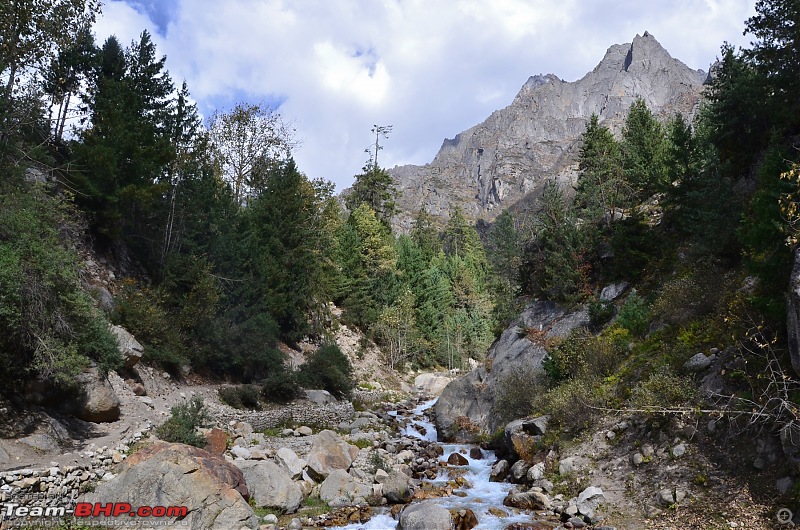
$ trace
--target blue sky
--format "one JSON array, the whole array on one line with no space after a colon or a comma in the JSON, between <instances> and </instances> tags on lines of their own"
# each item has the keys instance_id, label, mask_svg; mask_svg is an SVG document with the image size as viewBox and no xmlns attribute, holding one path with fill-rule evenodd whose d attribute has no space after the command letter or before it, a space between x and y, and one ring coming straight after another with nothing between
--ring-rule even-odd
<instances>
[{"instance_id":1,"label":"blue sky","mask_svg":"<svg viewBox=\"0 0 800 530\"><path fill-rule=\"evenodd\" d=\"M167 66L176 83L186 80L200 110L208 117L216 109L227 109L241 101L274 105L296 129L301 145L294 154L300 168L310 176L334 181L339 189L348 186L363 166L373 124L395 126L381 154L383 165L430 162L446 136L450 138L485 119L493 111L507 106L530 75L549 72L571 82L595 67L611 44L630 42L635 35L649 30L671 54L691 67L707 70L718 54L723 41L745 46L751 39L742 35L745 19L753 14L754 0L493 0L156 0L107 0L95 30L99 41L114 33L126 44L148 28L161 53L168 56Z\"/></svg>"}]
</instances>

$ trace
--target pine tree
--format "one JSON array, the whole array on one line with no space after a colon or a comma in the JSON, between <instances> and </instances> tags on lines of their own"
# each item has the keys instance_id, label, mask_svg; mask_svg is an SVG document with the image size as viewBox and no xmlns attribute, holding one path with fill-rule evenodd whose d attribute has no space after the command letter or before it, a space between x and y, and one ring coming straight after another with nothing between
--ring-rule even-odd
<instances>
[{"instance_id":1,"label":"pine tree","mask_svg":"<svg viewBox=\"0 0 800 530\"><path fill-rule=\"evenodd\" d=\"M622 163L622 153L619 145L608 128L600 125L598 116L593 114L582 137L582 145L579 158L579 174L576 201L586 212L592 221L604 220L609 225L617 218L617 209L630 206L631 189L624 178Z\"/></svg>"},{"instance_id":2,"label":"pine tree","mask_svg":"<svg viewBox=\"0 0 800 530\"><path fill-rule=\"evenodd\" d=\"M623 128L621 147L623 160L623 168L625 181L632 190L635 198L641 200L656 192L666 189L668 184L664 160L666 144L664 131L662 126L648 108L642 99L638 99L631 106Z\"/></svg>"},{"instance_id":3,"label":"pine tree","mask_svg":"<svg viewBox=\"0 0 800 530\"><path fill-rule=\"evenodd\" d=\"M374 149L367 149L370 158L360 174L355 176L355 181L349 193L345 198L345 203L348 209L352 211L364 203L375 212L386 227L391 228L391 222L396 210L396 201L398 193L391 175L384 169L378 165L378 152L384 148L380 145L380 136L386 138L391 131L391 126L381 126L375 125L372 130L376 137Z\"/></svg>"}]
</instances>

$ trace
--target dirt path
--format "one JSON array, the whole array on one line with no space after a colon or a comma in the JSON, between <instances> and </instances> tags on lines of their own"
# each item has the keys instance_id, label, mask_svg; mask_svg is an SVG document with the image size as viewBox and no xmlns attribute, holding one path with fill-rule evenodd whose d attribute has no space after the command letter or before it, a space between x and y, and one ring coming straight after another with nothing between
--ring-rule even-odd
<instances>
[{"instance_id":1,"label":"dirt path","mask_svg":"<svg viewBox=\"0 0 800 530\"><path fill-rule=\"evenodd\" d=\"M89 423L36 409L27 412L28 418L17 417L11 419L31 426L26 429L28 436L21 439L0 439L0 471L18 468L37 468L57 465L72 465L84 463L88 457L84 454L103 447L114 448L126 444L162 423L169 417L171 408L196 396L202 397L207 403L218 402L217 391L221 384L194 384L190 382L178 383L149 368L143 368L139 374L147 390L147 396L137 396L119 375L113 372L108 377L120 401L120 417L117 421L106 423ZM61 441L61 447L56 446L57 441Z\"/></svg>"}]
</instances>

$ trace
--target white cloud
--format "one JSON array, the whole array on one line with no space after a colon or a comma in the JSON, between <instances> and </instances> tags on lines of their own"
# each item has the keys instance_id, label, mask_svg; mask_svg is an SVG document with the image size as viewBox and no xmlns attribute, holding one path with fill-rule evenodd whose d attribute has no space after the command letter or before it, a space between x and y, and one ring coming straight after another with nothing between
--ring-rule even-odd
<instances>
[{"instance_id":1,"label":"white cloud","mask_svg":"<svg viewBox=\"0 0 800 530\"><path fill-rule=\"evenodd\" d=\"M300 168L311 176L328 178L344 188L361 169L373 124L394 124L394 131L381 154L383 165L430 162L444 139L480 122L495 109L507 106L530 74L553 73L570 81L581 77L596 65L610 45L629 41L647 29L675 56L692 67L707 69L725 40L744 45L749 39L741 36L745 19L754 11L747 0L601 0L583 3L576 0L449 0L378 0L366 2L354 0L225 0L161 0L173 3L159 15L161 29L165 12L172 16L161 35L153 35L160 52L168 55L168 68L176 81L186 78L193 95L208 113L218 105L235 103L237 99L282 101L281 112L295 123L303 146L295 153ZM155 34L156 24L121 1L108 1L97 29L99 38L115 32L124 43L136 38L145 27Z\"/></svg>"}]
</instances>

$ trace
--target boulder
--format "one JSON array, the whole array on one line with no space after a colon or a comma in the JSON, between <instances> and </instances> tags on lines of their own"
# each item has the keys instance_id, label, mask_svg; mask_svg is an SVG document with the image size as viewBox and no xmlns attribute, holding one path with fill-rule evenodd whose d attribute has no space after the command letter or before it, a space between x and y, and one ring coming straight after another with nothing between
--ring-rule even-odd
<instances>
[{"instance_id":1,"label":"boulder","mask_svg":"<svg viewBox=\"0 0 800 530\"><path fill-rule=\"evenodd\" d=\"M132 334L120 326L111 326L111 331L116 337L118 344L118 348L124 364L125 368L131 368L137 364L143 355L143 347Z\"/></svg>"},{"instance_id":2,"label":"boulder","mask_svg":"<svg viewBox=\"0 0 800 530\"><path fill-rule=\"evenodd\" d=\"M530 510L549 510L551 507L551 502L546 494L536 491L527 491L529 492L519 493L510 492L503 501L504 506Z\"/></svg>"},{"instance_id":3,"label":"boulder","mask_svg":"<svg viewBox=\"0 0 800 530\"><path fill-rule=\"evenodd\" d=\"M308 389L304 391L306 399L318 405L325 405L332 404L337 402L336 398L327 391L325 390Z\"/></svg>"},{"instance_id":4,"label":"boulder","mask_svg":"<svg viewBox=\"0 0 800 530\"><path fill-rule=\"evenodd\" d=\"M414 381L415 388L420 392L427 395L435 397L440 395L444 389L453 379L444 375L432 373L424 373L417 376Z\"/></svg>"},{"instance_id":5,"label":"boulder","mask_svg":"<svg viewBox=\"0 0 800 530\"><path fill-rule=\"evenodd\" d=\"M507 424L504 430L504 445L507 453L515 457L519 456L517 449L519 447L528 447L537 444L546 432L547 428L548 416L541 416L530 419L523 419L515 420Z\"/></svg>"},{"instance_id":6,"label":"boulder","mask_svg":"<svg viewBox=\"0 0 800 530\"><path fill-rule=\"evenodd\" d=\"M697 353L684 363L683 367L685 371L692 373L697 373L702 371L708 368L712 364L712 359L708 357L703 353Z\"/></svg>"},{"instance_id":7,"label":"boulder","mask_svg":"<svg viewBox=\"0 0 800 530\"><path fill-rule=\"evenodd\" d=\"M342 469L333 469L320 486L320 499L326 502L333 507L340 507L366 503L366 500L372 492L371 485L360 482Z\"/></svg>"},{"instance_id":8,"label":"boulder","mask_svg":"<svg viewBox=\"0 0 800 530\"><path fill-rule=\"evenodd\" d=\"M433 502L428 501L426 502L412 503L405 507L400 514L398 530L451 530L452 526L451 516L449 511Z\"/></svg>"},{"instance_id":9,"label":"boulder","mask_svg":"<svg viewBox=\"0 0 800 530\"><path fill-rule=\"evenodd\" d=\"M510 473L510 480L514 483L519 484L524 481L531 466L524 460L520 459L511 466Z\"/></svg>"},{"instance_id":10,"label":"boulder","mask_svg":"<svg viewBox=\"0 0 800 530\"><path fill-rule=\"evenodd\" d=\"M293 481L283 468L270 461L245 461L236 463L237 467L242 470L252 499L257 507L278 509L284 513L293 513L297 510L303 499L303 494L299 485Z\"/></svg>"},{"instance_id":11,"label":"boulder","mask_svg":"<svg viewBox=\"0 0 800 530\"><path fill-rule=\"evenodd\" d=\"M578 510L581 514L590 518L594 518L595 512L599 505L606 500L602 489L598 487L590 486L580 493L577 499L577 503Z\"/></svg>"},{"instance_id":12,"label":"boulder","mask_svg":"<svg viewBox=\"0 0 800 530\"><path fill-rule=\"evenodd\" d=\"M493 466L490 473L490 482L501 482L505 479L509 472L510 468L509 462L505 460L501 460L496 463Z\"/></svg>"},{"instance_id":13,"label":"boulder","mask_svg":"<svg viewBox=\"0 0 800 530\"><path fill-rule=\"evenodd\" d=\"M543 461L532 466L528 471L526 477L527 482L532 483L539 481L543 479L545 475L545 464Z\"/></svg>"},{"instance_id":14,"label":"boulder","mask_svg":"<svg viewBox=\"0 0 800 530\"><path fill-rule=\"evenodd\" d=\"M205 449L211 453L220 455L224 453L227 448L228 436L226 432L217 428L213 428L206 433L205 436L207 443Z\"/></svg>"},{"instance_id":15,"label":"boulder","mask_svg":"<svg viewBox=\"0 0 800 530\"><path fill-rule=\"evenodd\" d=\"M387 477L379 481L383 487L383 495L389 504L404 504L411 502L413 494L409 482L409 477L405 474L395 470L392 470Z\"/></svg>"},{"instance_id":16,"label":"boulder","mask_svg":"<svg viewBox=\"0 0 800 530\"><path fill-rule=\"evenodd\" d=\"M495 395L505 389L503 385L511 375L535 377L542 373L542 361L546 353L543 341L531 340L531 331L541 334L542 339L566 337L574 328L589 326L588 311L584 308L569 314L551 301L537 301L530 304L523 312L500 336L492 345L487 353L486 361L477 368L464 376L454 380L446 386L433 408L433 416L440 438L450 441L465 442L476 442L481 432L493 432L503 426L501 422L502 415L494 410ZM470 429L461 429L462 418L468 418Z\"/></svg>"},{"instance_id":17,"label":"boulder","mask_svg":"<svg viewBox=\"0 0 800 530\"><path fill-rule=\"evenodd\" d=\"M276 452L275 461L286 470L292 479L300 479L307 465L306 460L299 458L295 452L291 448L282 447Z\"/></svg>"},{"instance_id":18,"label":"boulder","mask_svg":"<svg viewBox=\"0 0 800 530\"><path fill-rule=\"evenodd\" d=\"M120 414L120 401L107 377L101 373L97 366L92 366L76 377L81 389L81 394L79 398L76 416L83 420L96 423L116 421Z\"/></svg>"},{"instance_id":19,"label":"boulder","mask_svg":"<svg viewBox=\"0 0 800 530\"><path fill-rule=\"evenodd\" d=\"M308 473L314 480L321 481L328 477L331 472L336 469L347 471L358 454L358 448L347 443L333 431L324 430L316 435L310 451L307 456Z\"/></svg>"},{"instance_id":20,"label":"boulder","mask_svg":"<svg viewBox=\"0 0 800 530\"><path fill-rule=\"evenodd\" d=\"M474 512L470 509L463 509L459 510L451 510L451 518L453 522L453 530L470 530L478 526L479 522Z\"/></svg>"},{"instance_id":21,"label":"boulder","mask_svg":"<svg viewBox=\"0 0 800 530\"><path fill-rule=\"evenodd\" d=\"M242 471L221 457L198 448L180 444L159 443L144 448L128 457L113 479L99 483L95 491L83 496L79 501L106 503L113 499L128 502L135 506L185 506L189 512L180 522L175 518L160 520L168 525L185 524L190 528L200 528L212 530L223 530L247 528L259 529L259 522L248 503L249 493ZM122 526L131 519L123 516L107 526Z\"/></svg>"},{"instance_id":22,"label":"boulder","mask_svg":"<svg viewBox=\"0 0 800 530\"><path fill-rule=\"evenodd\" d=\"M570 457L563 459L559 462L559 475L566 475L574 473L586 467L589 462L587 458L577 456L575 457Z\"/></svg>"},{"instance_id":23,"label":"boulder","mask_svg":"<svg viewBox=\"0 0 800 530\"><path fill-rule=\"evenodd\" d=\"M465 466L469 464L468 460L460 454L455 452L448 457L447 462L449 465L458 466Z\"/></svg>"},{"instance_id":24,"label":"boulder","mask_svg":"<svg viewBox=\"0 0 800 530\"><path fill-rule=\"evenodd\" d=\"M602 289L600 296L600 301L613 301L617 299L621 294L623 294L628 287L628 283L623 281L615 284L611 284Z\"/></svg>"}]
</instances>

